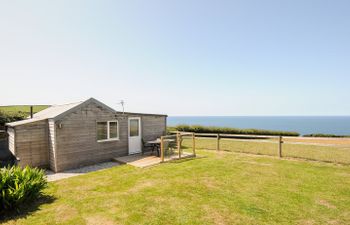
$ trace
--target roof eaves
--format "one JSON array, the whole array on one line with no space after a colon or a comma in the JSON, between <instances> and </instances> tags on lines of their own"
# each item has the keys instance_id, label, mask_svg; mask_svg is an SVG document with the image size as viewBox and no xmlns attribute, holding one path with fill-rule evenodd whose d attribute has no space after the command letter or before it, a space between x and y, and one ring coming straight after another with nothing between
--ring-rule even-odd
<instances>
[{"instance_id":1,"label":"roof eaves","mask_svg":"<svg viewBox=\"0 0 350 225\"><path fill-rule=\"evenodd\" d=\"M13 122L9 123L6 123L5 126L14 127L22 125L24 125L40 121L46 120L46 118L29 118L31 119L27 119Z\"/></svg>"},{"instance_id":2,"label":"roof eaves","mask_svg":"<svg viewBox=\"0 0 350 225\"><path fill-rule=\"evenodd\" d=\"M168 115L164 114L158 114L146 113L142 113L128 112L124 112L125 114L134 115L138 115L153 116L157 116L168 117ZM117 113L121 113L123 112L119 112Z\"/></svg>"}]
</instances>

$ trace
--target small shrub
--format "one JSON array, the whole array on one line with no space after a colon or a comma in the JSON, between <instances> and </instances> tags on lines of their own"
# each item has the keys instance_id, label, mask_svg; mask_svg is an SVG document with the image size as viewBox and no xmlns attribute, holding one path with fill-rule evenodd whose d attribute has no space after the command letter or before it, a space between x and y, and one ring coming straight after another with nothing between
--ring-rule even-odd
<instances>
[{"instance_id":1,"label":"small shrub","mask_svg":"<svg viewBox=\"0 0 350 225\"><path fill-rule=\"evenodd\" d=\"M253 129L241 129L225 127L204 126L198 125L191 125L193 126L185 125L179 125L174 128L174 129L178 131L188 132L203 133L211 133L232 134L236 134L257 135L272 135L293 136L299 136L300 134L296 132L280 131L269 130Z\"/></svg>"},{"instance_id":2,"label":"small shrub","mask_svg":"<svg viewBox=\"0 0 350 225\"><path fill-rule=\"evenodd\" d=\"M41 169L26 167L23 169L18 166L9 167L0 169L0 213L7 210L16 209L23 203L33 200L37 198L42 194L42 190L47 186L47 181L45 177L44 171Z\"/></svg>"}]
</instances>

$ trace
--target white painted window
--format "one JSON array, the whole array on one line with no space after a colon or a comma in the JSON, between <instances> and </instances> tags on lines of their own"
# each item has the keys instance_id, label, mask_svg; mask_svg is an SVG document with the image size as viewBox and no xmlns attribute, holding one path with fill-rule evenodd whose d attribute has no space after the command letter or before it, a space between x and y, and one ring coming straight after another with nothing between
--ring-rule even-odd
<instances>
[{"instance_id":1,"label":"white painted window","mask_svg":"<svg viewBox=\"0 0 350 225\"><path fill-rule=\"evenodd\" d=\"M108 141L119 140L119 125L118 121L114 120L116 121L97 122L97 141L99 142Z\"/></svg>"}]
</instances>

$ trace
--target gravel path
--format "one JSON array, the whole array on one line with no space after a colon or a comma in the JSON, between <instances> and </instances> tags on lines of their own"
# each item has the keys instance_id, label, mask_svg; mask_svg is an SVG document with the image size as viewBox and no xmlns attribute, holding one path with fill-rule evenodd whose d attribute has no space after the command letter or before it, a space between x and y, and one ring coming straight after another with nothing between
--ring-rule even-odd
<instances>
[{"instance_id":1,"label":"gravel path","mask_svg":"<svg viewBox=\"0 0 350 225\"><path fill-rule=\"evenodd\" d=\"M53 171L47 170L46 173L47 179L49 182L59 180L66 178L77 176L87 173L100 170L109 168L120 165L119 163L115 162L104 162L106 163L101 163L89 166L87 166L75 169L65 171L57 173L51 172Z\"/></svg>"}]
</instances>

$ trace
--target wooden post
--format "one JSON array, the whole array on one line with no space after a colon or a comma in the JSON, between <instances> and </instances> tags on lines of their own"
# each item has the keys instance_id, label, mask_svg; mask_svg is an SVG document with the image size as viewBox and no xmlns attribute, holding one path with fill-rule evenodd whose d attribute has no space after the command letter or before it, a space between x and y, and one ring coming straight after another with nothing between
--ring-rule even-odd
<instances>
[{"instance_id":1,"label":"wooden post","mask_svg":"<svg viewBox=\"0 0 350 225\"><path fill-rule=\"evenodd\" d=\"M161 138L160 148L161 154L161 162L164 162L164 138L162 135Z\"/></svg>"},{"instance_id":2,"label":"wooden post","mask_svg":"<svg viewBox=\"0 0 350 225\"><path fill-rule=\"evenodd\" d=\"M33 118L33 106L30 106L30 118Z\"/></svg>"},{"instance_id":3,"label":"wooden post","mask_svg":"<svg viewBox=\"0 0 350 225\"><path fill-rule=\"evenodd\" d=\"M181 140L180 142L181 134L179 133L177 133L177 144L178 156L180 160L181 158Z\"/></svg>"},{"instance_id":4,"label":"wooden post","mask_svg":"<svg viewBox=\"0 0 350 225\"><path fill-rule=\"evenodd\" d=\"M220 142L219 144L220 140L220 134L217 134L217 143L216 150L219 151L220 151Z\"/></svg>"},{"instance_id":5,"label":"wooden post","mask_svg":"<svg viewBox=\"0 0 350 225\"><path fill-rule=\"evenodd\" d=\"M196 156L195 145L195 133L192 133L192 143L193 155Z\"/></svg>"},{"instance_id":6,"label":"wooden post","mask_svg":"<svg viewBox=\"0 0 350 225\"><path fill-rule=\"evenodd\" d=\"M283 141L282 136L279 136L278 140L279 146L279 150L278 154L279 158L282 158L282 147Z\"/></svg>"}]
</instances>

